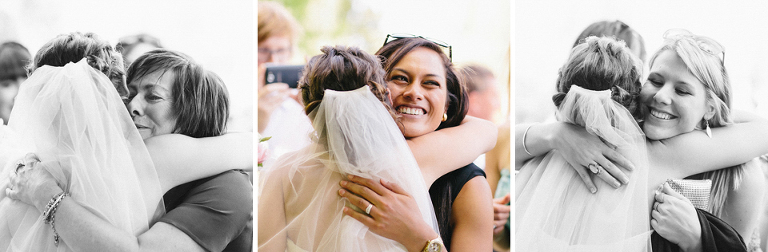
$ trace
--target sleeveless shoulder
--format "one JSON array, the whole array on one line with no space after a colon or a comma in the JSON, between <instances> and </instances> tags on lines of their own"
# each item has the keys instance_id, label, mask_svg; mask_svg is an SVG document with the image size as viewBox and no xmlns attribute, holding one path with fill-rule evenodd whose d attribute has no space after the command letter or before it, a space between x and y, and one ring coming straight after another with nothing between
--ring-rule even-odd
<instances>
[{"instance_id":1,"label":"sleeveless shoulder","mask_svg":"<svg viewBox=\"0 0 768 252\"><path fill-rule=\"evenodd\" d=\"M452 208L452 204L463 187L468 181L477 176L486 176L484 171L473 163L448 173L442 176L435 181L429 189L430 195L435 212L441 236L449 252L453 228L453 226L450 222Z\"/></svg>"}]
</instances>

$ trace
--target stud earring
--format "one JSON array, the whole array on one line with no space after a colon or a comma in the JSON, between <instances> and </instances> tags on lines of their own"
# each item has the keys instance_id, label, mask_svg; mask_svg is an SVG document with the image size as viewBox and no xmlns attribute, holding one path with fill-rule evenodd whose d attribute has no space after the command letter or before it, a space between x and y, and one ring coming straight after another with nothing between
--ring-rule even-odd
<instances>
[{"instance_id":1,"label":"stud earring","mask_svg":"<svg viewBox=\"0 0 768 252\"><path fill-rule=\"evenodd\" d=\"M442 118L442 122L445 122L447 119L447 113L444 113L443 117Z\"/></svg>"}]
</instances>

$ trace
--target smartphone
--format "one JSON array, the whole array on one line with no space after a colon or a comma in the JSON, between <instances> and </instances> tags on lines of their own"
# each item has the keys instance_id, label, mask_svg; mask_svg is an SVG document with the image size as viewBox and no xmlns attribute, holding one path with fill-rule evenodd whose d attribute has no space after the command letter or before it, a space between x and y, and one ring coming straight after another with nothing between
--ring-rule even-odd
<instances>
[{"instance_id":1,"label":"smartphone","mask_svg":"<svg viewBox=\"0 0 768 252\"><path fill-rule=\"evenodd\" d=\"M288 84L290 88L297 88L298 82L301 77L304 65L276 65L274 66L267 66L265 74L266 78L266 84L279 83L284 83Z\"/></svg>"}]
</instances>

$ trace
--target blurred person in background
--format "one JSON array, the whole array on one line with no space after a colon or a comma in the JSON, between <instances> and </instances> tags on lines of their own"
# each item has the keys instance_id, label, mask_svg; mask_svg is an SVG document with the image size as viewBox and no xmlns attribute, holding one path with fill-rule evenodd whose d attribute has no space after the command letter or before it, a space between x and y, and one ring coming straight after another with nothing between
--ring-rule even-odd
<instances>
[{"instance_id":1,"label":"blurred person in background","mask_svg":"<svg viewBox=\"0 0 768 252\"><path fill-rule=\"evenodd\" d=\"M29 51L25 47L18 43L14 42L6 42L0 45L0 117L2 120L3 124L7 124L14 102L20 84L27 79L27 71L26 67L29 63L31 57Z\"/></svg>"},{"instance_id":2,"label":"blurred person in background","mask_svg":"<svg viewBox=\"0 0 768 252\"><path fill-rule=\"evenodd\" d=\"M645 61L646 54L645 43L642 37L639 33L623 22L619 20L613 21L599 21L591 24L586 28L582 32L574 43L572 47L574 47L583 42L586 37L593 36L600 37L605 36L614 38L618 41L624 41L626 45L635 56L639 57L641 61Z\"/></svg>"},{"instance_id":3,"label":"blurred person in background","mask_svg":"<svg viewBox=\"0 0 768 252\"><path fill-rule=\"evenodd\" d=\"M125 67L128 68L132 62L136 60L140 56L149 51L156 49L164 48L161 43L159 39L153 36L146 34L141 34L131 35L120 38L116 48L123 56Z\"/></svg>"},{"instance_id":4,"label":"blurred person in background","mask_svg":"<svg viewBox=\"0 0 768 252\"><path fill-rule=\"evenodd\" d=\"M462 72L465 74L469 105L467 115L472 116L491 121L493 122L493 116L500 108L500 104L497 85L497 80L491 70L487 67L476 64L470 64L462 67Z\"/></svg>"},{"instance_id":5,"label":"blurred person in background","mask_svg":"<svg viewBox=\"0 0 768 252\"><path fill-rule=\"evenodd\" d=\"M294 45L301 29L292 15L280 3L270 2L258 2L258 9L258 133L264 137L271 137L268 143L268 158L263 165L268 166L270 161L287 152L297 150L309 143L308 134L313 131L312 127L308 118L303 112L305 108L297 101L298 90L290 88L286 83L274 83L267 85L264 76L268 65L287 65L292 57Z\"/></svg>"}]
</instances>

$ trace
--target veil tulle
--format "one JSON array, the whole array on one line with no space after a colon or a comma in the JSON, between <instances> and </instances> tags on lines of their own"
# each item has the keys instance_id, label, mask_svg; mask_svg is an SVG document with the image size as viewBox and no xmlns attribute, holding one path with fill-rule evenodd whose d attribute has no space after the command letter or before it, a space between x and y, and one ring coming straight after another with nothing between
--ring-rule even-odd
<instances>
[{"instance_id":1,"label":"veil tulle","mask_svg":"<svg viewBox=\"0 0 768 252\"><path fill-rule=\"evenodd\" d=\"M630 160L635 166L634 171L623 170L629 178L629 183L616 190L595 176L592 178L599 190L596 194L591 194L576 172L557 151L552 151L545 155L537 157L527 162L516 176L515 222L516 230L516 251L651 251L650 236L650 205L648 191L648 159L644 136L631 114L621 105L611 99L611 90L593 91L573 85L567 94L558 111L558 120L584 126L589 133L599 136L604 142L616 147L619 152Z\"/></svg>"},{"instance_id":2,"label":"veil tulle","mask_svg":"<svg viewBox=\"0 0 768 252\"><path fill-rule=\"evenodd\" d=\"M69 63L63 67L44 66L39 68L21 85L7 126L1 130L0 150L5 150L0 161L6 161L5 167L0 174L0 181L8 181L8 175L15 169L14 162L30 151L37 154L43 162L36 168L47 169L64 189L71 194L71 198L117 228L136 235L147 230L157 211L162 212L161 198L162 194L157 174L148 152L126 109L112 84L108 78L88 65L84 58L77 63ZM72 251L63 238L57 248L54 244L51 227L43 222L41 214L36 208L0 195L0 251Z\"/></svg>"},{"instance_id":3,"label":"veil tulle","mask_svg":"<svg viewBox=\"0 0 768 252\"><path fill-rule=\"evenodd\" d=\"M338 196L339 182L348 174L377 179L382 178L397 183L416 199L424 221L437 230L437 223L425 183L415 160L402 134L389 113L367 86L355 90L342 92L326 90L321 104L310 114L316 134L311 144L301 150L284 155L270 169L261 171L259 186L259 249L282 251L285 245L289 251L407 251L401 244L373 233L360 222L342 213L343 206L353 206ZM265 221L268 219L281 218L280 221Z\"/></svg>"}]
</instances>

